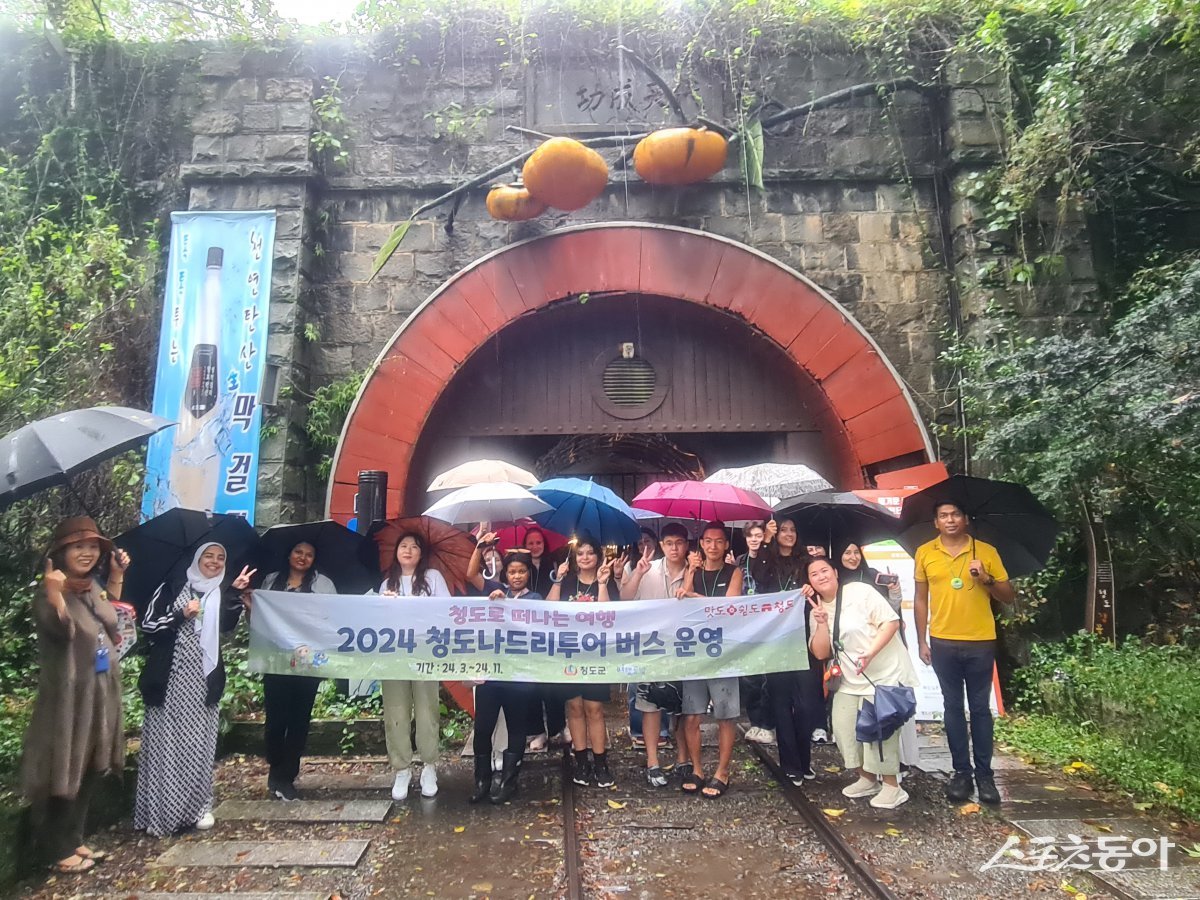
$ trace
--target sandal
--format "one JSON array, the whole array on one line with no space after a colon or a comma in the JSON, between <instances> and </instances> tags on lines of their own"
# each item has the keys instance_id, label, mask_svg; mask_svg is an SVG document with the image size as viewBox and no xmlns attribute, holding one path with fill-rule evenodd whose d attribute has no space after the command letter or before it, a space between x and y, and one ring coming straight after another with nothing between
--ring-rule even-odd
<instances>
[{"instance_id":1,"label":"sandal","mask_svg":"<svg viewBox=\"0 0 1200 900\"><path fill-rule=\"evenodd\" d=\"M50 866L51 871L62 874L81 874L90 870L95 866L95 860L83 857L77 854L74 854L66 858L55 863ZM77 860L72 863L71 860Z\"/></svg>"},{"instance_id":2,"label":"sandal","mask_svg":"<svg viewBox=\"0 0 1200 900\"><path fill-rule=\"evenodd\" d=\"M103 850L93 850L88 847L84 846L76 849L75 855L79 856L84 859L90 859L96 862L100 862L104 860L108 857L108 853Z\"/></svg>"},{"instance_id":3,"label":"sandal","mask_svg":"<svg viewBox=\"0 0 1200 900\"><path fill-rule=\"evenodd\" d=\"M689 773L682 778L681 789L685 794L694 795L699 794L704 783L701 778L693 773Z\"/></svg>"},{"instance_id":4,"label":"sandal","mask_svg":"<svg viewBox=\"0 0 1200 900\"><path fill-rule=\"evenodd\" d=\"M728 782L726 782L714 776L709 778L700 794L706 799L717 799L723 796L729 788Z\"/></svg>"}]
</instances>

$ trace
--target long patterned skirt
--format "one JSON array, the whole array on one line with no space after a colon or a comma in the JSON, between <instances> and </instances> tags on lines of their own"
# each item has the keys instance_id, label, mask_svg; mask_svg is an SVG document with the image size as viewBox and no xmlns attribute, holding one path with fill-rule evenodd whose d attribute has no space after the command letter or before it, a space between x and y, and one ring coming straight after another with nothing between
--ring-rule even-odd
<instances>
[{"instance_id":1,"label":"long patterned skirt","mask_svg":"<svg viewBox=\"0 0 1200 900\"><path fill-rule=\"evenodd\" d=\"M179 626L164 705L146 708L138 768L134 826L160 838L193 826L207 812L211 811L213 802L213 774L219 723L218 706L205 704L207 685L203 670L203 656L198 634L190 621Z\"/></svg>"}]
</instances>

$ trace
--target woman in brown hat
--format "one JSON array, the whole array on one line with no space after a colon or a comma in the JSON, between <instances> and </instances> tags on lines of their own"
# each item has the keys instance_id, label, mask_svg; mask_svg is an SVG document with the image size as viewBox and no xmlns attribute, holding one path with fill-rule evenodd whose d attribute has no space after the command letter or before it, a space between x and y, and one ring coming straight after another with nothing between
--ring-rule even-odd
<instances>
[{"instance_id":1,"label":"woman in brown hat","mask_svg":"<svg viewBox=\"0 0 1200 900\"><path fill-rule=\"evenodd\" d=\"M45 564L42 590L34 594L33 607L38 639L40 670L35 708L25 738L22 777L23 790L32 803L34 834L38 849L59 873L84 873L105 855L83 844L83 831L92 793L102 774L123 771L125 746L120 669L117 650L118 618L110 600L119 600L129 557L101 535L90 517L64 519L56 528ZM102 587L98 576L105 558L109 560L109 576Z\"/></svg>"}]
</instances>

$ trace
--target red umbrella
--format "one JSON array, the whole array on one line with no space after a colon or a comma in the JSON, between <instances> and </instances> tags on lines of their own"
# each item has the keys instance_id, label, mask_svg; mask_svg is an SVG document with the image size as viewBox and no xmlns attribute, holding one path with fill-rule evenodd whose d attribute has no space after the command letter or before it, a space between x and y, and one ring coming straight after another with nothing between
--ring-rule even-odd
<instances>
[{"instance_id":1,"label":"red umbrella","mask_svg":"<svg viewBox=\"0 0 1200 900\"><path fill-rule=\"evenodd\" d=\"M496 531L499 547L503 550L524 547L524 541L526 533L531 527L542 532L546 540L546 551L551 553L567 546L567 538L557 533L541 527L529 519L524 519Z\"/></svg>"},{"instance_id":2,"label":"red umbrella","mask_svg":"<svg viewBox=\"0 0 1200 900\"><path fill-rule=\"evenodd\" d=\"M664 517L725 522L769 519L772 515L771 506L754 491L727 484L691 481L654 482L633 498L632 506L654 512Z\"/></svg>"},{"instance_id":3,"label":"red umbrella","mask_svg":"<svg viewBox=\"0 0 1200 900\"><path fill-rule=\"evenodd\" d=\"M377 522L368 532L369 541L363 541L361 560L382 573L390 567L398 541L402 534L410 531L419 534L424 541L429 565L441 573L453 593L462 594L467 590L466 570L475 547L475 541L467 534L445 523L427 516L417 516Z\"/></svg>"}]
</instances>

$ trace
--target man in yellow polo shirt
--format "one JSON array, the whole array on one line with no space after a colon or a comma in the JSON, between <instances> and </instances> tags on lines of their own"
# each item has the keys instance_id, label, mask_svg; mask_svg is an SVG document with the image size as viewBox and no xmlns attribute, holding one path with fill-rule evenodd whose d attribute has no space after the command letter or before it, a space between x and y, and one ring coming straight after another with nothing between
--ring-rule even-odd
<instances>
[{"instance_id":1,"label":"man in yellow polo shirt","mask_svg":"<svg viewBox=\"0 0 1200 900\"><path fill-rule=\"evenodd\" d=\"M954 501L936 504L934 523L939 537L919 547L915 557L915 624L921 660L935 669L944 701L944 726L955 772L946 788L946 798L956 803L967 800L976 786L980 802L1000 803L991 765L993 750L993 725L990 702L995 656L996 629L990 601L994 599L1006 605L1014 601L1014 591L996 547L975 539L968 531L968 517ZM970 714L970 740L964 708L964 687Z\"/></svg>"}]
</instances>

